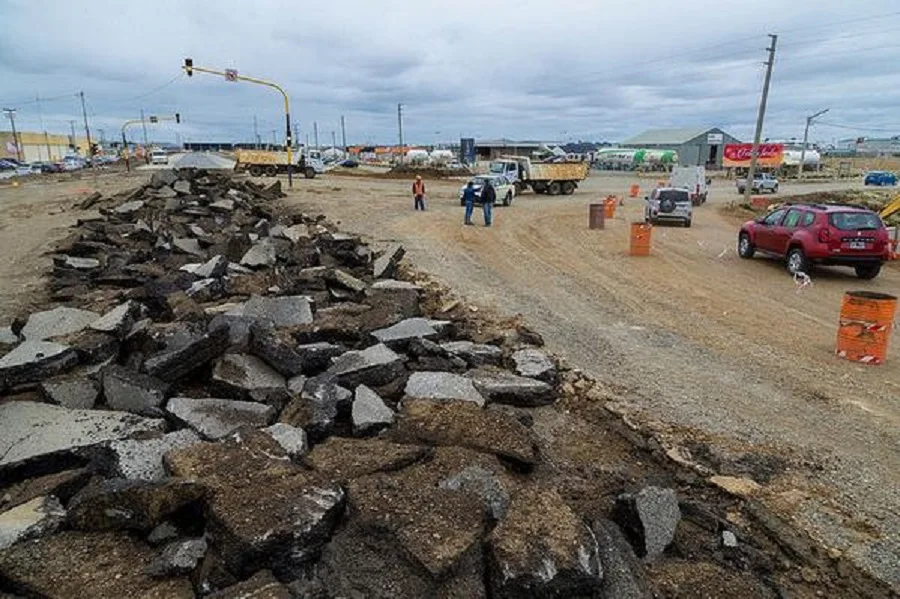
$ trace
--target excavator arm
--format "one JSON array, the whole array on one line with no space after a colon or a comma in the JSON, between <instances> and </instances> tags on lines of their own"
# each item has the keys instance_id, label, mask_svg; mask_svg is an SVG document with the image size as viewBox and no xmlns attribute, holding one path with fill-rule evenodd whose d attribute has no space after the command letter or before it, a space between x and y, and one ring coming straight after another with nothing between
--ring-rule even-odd
<instances>
[{"instance_id":1,"label":"excavator arm","mask_svg":"<svg viewBox=\"0 0 900 599\"><path fill-rule=\"evenodd\" d=\"M895 213L900 212L900 195L898 195L884 208L880 211L879 215L883 221L885 220Z\"/></svg>"}]
</instances>

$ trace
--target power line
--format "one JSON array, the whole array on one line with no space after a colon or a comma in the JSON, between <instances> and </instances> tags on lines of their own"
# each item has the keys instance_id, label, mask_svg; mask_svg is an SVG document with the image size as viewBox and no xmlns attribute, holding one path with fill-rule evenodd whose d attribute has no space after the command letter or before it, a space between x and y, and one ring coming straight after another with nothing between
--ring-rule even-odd
<instances>
[{"instance_id":1,"label":"power line","mask_svg":"<svg viewBox=\"0 0 900 599\"><path fill-rule=\"evenodd\" d=\"M871 132L891 132L895 133L900 132L900 125L893 127L874 127L858 126L828 122L826 121L818 121L816 125L822 125L842 129Z\"/></svg>"}]
</instances>

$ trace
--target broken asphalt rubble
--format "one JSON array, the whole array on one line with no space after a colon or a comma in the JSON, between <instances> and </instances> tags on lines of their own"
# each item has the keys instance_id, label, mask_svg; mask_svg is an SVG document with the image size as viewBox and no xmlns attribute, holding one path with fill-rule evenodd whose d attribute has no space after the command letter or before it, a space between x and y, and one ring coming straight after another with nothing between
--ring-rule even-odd
<instances>
[{"instance_id":1,"label":"broken asphalt rubble","mask_svg":"<svg viewBox=\"0 0 900 599\"><path fill-rule=\"evenodd\" d=\"M14 320L6 336L19 343L0 359L0 391L10 398L0 408L0 592L47 597L494 597L651 596L653 563L661 560L714 561L720 567L762 571L757 561L733 547L727 555L717 549L718 528L706 532L681 517L675 479L646 456L640 457L656 484L622 475L624 465L587 480L597 464L564 458L541 431L561 412L567 369L526 341L538 338L511 329L487 336L464 308L441 311L440 291L403 280L402 246L375 253L357 237L339 232L323 218L279 211L280 183L266 187L199 170L156 172L148 184L114 198L90 197L100 216L85 216L56 249L48 289L56 307ZM679 540L705 534L711 541Z\"/></svg>"}]
</instances>

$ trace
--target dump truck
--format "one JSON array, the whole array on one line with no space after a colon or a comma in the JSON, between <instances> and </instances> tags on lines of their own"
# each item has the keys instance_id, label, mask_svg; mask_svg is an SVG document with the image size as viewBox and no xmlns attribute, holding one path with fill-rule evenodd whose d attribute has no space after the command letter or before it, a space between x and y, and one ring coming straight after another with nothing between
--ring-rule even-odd
<instances>
[{"instance_id":1,"label":"dump truck","mask_svg":"<svg viewBox=\"0 0 900 599\"><path fill-rule=\"evenodd\" d=\"M529 187L537 194L560 195L571 195L577 187L578 183L587 177L589 165L584 162L534 162L527 157L513 156L505 156L490 162L490 174L504 176L514 184L517 195Z\"/></svg>"},{"instance_id":2,"label":"dump truck","mask_svg":"<svg viewBox=\"0 0 900 599\"><path fill-rule=\"evenodd\" d=\"M248 172L252 176L275 176L280 173L286 173L288 163L287 152L283 151L253 150L238 149L235 153L235 172ZM310 151L299 151L294 154L294 172L302 175L309 180L317 175L325 172L324 165L319 152L312 150Z\"/></svg>"}]
</instances>

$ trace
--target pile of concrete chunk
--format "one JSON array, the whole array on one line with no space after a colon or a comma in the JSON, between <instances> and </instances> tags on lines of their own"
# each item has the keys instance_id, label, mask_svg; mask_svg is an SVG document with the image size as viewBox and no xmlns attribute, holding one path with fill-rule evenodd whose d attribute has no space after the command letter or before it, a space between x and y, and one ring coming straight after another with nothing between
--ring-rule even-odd
<instances>
[{"instance_id":1,"label":"pile of concrete chunk","mask_svg":"<svg viewBox=\"0 0 900 599\"><path fill-rule=\"evenodd\" d=\"M512 334L493 344L478 342L460 317L425 313L421 286L397 279L402 247L375 252L354 236L340 233L321 217L281 214L273 201L282 196L278 183L265 189L224 175L187 170L155 172L150 183L120 197L96 202L100 216L83 218L56 250L48 285L55 306L16 319L0 338L7 350L0 360L0 515L0 592L49 597L493 597L648 596L641 558L654 560L672 543L681 515L673 490L649 486L623 493L604 519L589 520L572 509L559 490L534 474L546 465L528 413L557 401L561 382L557 362Z\"/></svg>"}]
</instances>

